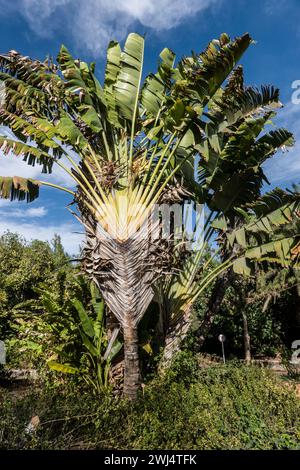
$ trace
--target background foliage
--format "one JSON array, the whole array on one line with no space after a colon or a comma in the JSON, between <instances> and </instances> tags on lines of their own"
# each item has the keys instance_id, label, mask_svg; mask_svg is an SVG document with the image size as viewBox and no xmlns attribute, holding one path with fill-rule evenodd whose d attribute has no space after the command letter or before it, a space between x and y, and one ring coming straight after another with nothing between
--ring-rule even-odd
<instances>
[{"instance_id":1,"label":"background foliage","mask_svg":"<svg viewBox=\"0 0 300 470\"><path fill-rule=\"evenodd\" d=\"M7 233L0 238L0 337L6 341L8 348L8 366L37 368L41 371L47 372L46 364L50 359L76 365L81 364L83 351L82 338L79 329L80 319L74 303L74 299L86 306L88 314L93 318L92 298L89 285L79 273L78 267L63 250L59 237L55 237L51 244L35 240L27 242L16 234ZM223 333L227 336L226 351L227 357L243 358L243 333L242 310L246 311L251 339L252 353L254 357L273 356L282 351L282 347L290 348L292 341L299 338L299 300L297 287L293 281L291 286L286 282L277 280L265 284L265 279L239 278L233 281L227 290L225 298L214 320L212 327L205 340L202 351L220 355L220 344L217 339L218 334ZM155 362L153 355L159 352L155 339L154 327L158 317L154 303L141 324L139 332L144 373L151 371ZM185 350L198 351L197 340L199 327L212 291L212 287L202 294L195 306L193 326L185 344ZM267 309L263 309L269 296Z\"/></svg>"}]
</instances>

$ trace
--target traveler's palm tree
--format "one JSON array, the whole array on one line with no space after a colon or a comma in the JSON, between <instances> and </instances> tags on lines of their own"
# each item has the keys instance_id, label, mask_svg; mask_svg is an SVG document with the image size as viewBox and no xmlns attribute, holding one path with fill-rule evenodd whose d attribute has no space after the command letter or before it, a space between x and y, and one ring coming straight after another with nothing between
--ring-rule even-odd
<instances>
[{"instance_id":1,"label":"traveler's palm tree","mask_svg":"<svg viewBox=\"0 0 300 470\"><path fill-rule=\"evenodd\" d=\"M278 89L263 86L260 90L244 86L242 66L238 66L233 72L224 90L220 88L210 103L202 141L199 146L200 150L197 181L192 184L196 186L195 195L198 201L206 204L207 220L203 248L189 258L179 276L170 276L160 283L157 299L160 304L164 321L165 345L161 365L168 365L186 334L191 323L191 308L194 302L215 276L231 266L236 273L248 275L255 270L252 261L264 263L268 257L268 262L297 265L298 259L290 251L291 247L295 250L300 235L297 224L291 222L297 218L296 212L299 202L299 194L297 188L293 193L277 189L261 197L262 184L267 181L262 168L263 163L280 149L285 149L293 144L293 135L284 129L271 130L268 134L265 128L275 114L274 110L281 107ZM219 247L208 261L204 259L206 255L205 249L215 237ZM212 270L211 263L215 258L219 259L217 267Z\"/></svg>"},{"instance_id":2,"label":"traveler's palm tree","mask_svg":"<svg viewBox=\"0 0 300 470\"><path fill-rule=\"evenodd\" d=\"M160 55L160 63L156 74L150 74L142 84L144 50L144 39L136 34L129 34L122 52L119 43L111 42L108 48L104 86L96 78L94 65L74 59L65 47L61 48L56 64L49 60L43 62L32 60L13 51L1 57L1 78L5 84L5 98L0 110L0 123L10 128L15 138L3 135L0 140L2 150L24 158L31 165L40 164L43 172L50 173L53 166L59 166L73 178L76 191L41 180L28 180L17 176L0 178L1 197L31 201L38 197L41 185L49 186L70 193L77 207L76 216L85 227L86 243L82 257L83 270L99 287L105 302L121 324L124 336L125 376L123 393L130 398L135 398L139 382L138 344L137 327L153 297L154 279L170 269L170 244L148 236L148 222L155 204L165 200L182 200L195 194L203 203L208 197L211 208L214 204L218 212L224 212L224 207L218 205L217 188L224 194L224 168L220 172L217 155L209 156L221 146L218 138L224 129L219 119L218 98L221 86L252 41L248 34L231 41L225 34L210 44L204 53L185 58L175 66L175 55L165 48ZM250 105L249 114L259 107L277 101L273 89L266 89L265 93L252 95L254 102ZM202 155L201 164L205 173L206 187L201 189L201 184L195 184L193 176L194 158L200 151ZM229 138L221 157L226 160L230 147L234 153L234 144ZM229 265L227 260L225 265L209 275L203 287ZM209 119L219 132L211 132ZM210 185L214 189L215 201L211 195ZM207 116L207 108L212 109L212 116ZM228 100L228 119L230 120L230 104ZM243 128L237 134L243 136ZM192 257L192 270L195 264Z\"/></svg>"}]
</instances>

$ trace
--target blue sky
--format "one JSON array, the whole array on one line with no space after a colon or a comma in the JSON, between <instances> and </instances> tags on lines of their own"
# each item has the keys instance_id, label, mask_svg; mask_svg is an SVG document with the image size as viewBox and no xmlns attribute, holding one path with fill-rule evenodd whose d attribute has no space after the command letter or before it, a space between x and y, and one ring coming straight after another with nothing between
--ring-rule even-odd
<instances>
[{"instance_id":1,"label":"blue sky","mask_svg":"<svg viewBox=\"0 0 300 470\"><path fill-rule=\"evenodd\" d=\"M43 59L47 55L56 56L62 42L73 54L87 61L96 61L98 73L101 78L105 62L105 48L110 39L123 40L129 31L136 31L146 35L146 52L145 73L155 69L159 52L166 46L174 50L178 57L189 54L191 50L199 52L205 48L209 40L225 32L233 37L248 31L257 43L251 47L241 61L244 66L246 82L253 85L274 84L281 89L281 100L285 106L274 123L292 130L297 140L295 147L287 153L278 155L266 165L266 172L273 185L285 187L300 182L300 105L292 104L292 82L300 79L300 0L179 0L13 0L0 0L0 53L13 49L34 58ZM76 253L82 237L82 229L66 209L70 197L43 187L41 197L32 204L0 201L0 234L7 230L17 231L29 239L36 238L50 241L55 233L59 233L67 250L71 253ZM22 175L39 178L39 167L33 169L14 157L3 157L0 153L0 175ZM59 184L71 185L70 180L62 173L57 173L50 179Z\"/></svg>"}]
</instances>

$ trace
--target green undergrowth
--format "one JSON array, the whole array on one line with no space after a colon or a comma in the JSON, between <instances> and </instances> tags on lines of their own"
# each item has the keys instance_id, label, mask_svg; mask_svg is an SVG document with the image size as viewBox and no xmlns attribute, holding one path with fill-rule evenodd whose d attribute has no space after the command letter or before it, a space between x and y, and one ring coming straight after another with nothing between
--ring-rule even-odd
<instances>
[{"instance_id":1,"label":"green undergrowth","mask_svg":"<svg viewBox=\"0 0 300 470\"><path fill-rule=\"evenodd\" d=\"M267 370L237 365L218 365L204 369L198 369L193 358L186 354L182 354L165 377L153 380L145 385L144 392L134 404L110 395L94 396L84 390L79 390L73 386L49 386L33 391L19 399L6 392L2 392L0 414L1 423L0 448L5 449L174 449L178 450L215 449L300 449L300 401L293 389ZM35 415L39 416L40 423L35 432L27 434L25 429L31 418Z\"/></svg>"}]
</instances>

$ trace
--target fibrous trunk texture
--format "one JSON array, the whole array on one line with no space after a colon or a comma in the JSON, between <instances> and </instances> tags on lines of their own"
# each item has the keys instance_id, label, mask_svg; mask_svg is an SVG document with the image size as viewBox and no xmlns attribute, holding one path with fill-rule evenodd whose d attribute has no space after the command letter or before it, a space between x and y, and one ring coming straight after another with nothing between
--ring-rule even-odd
<instances>
[{"instance_id":1,"label":"fibrous trunk texture","mask_svg":"<svg viewBox=\"0 0 300 470\"><path fill-rule=\"evenodd\" d=\"M140 320L143 316L153 296L153 292L151 286L152 275L148 265L151 254L151 246L148 239L138 232L135 236L123 241L119 241L113 237L106 234L99 227L95 233L87 238L87 245L84 251L84 269L97 284L108 307L113 313L123 327L127 324L137 325Z\"/></svg>"},{"instance_id":2,"label":"fibrous trunk texture","mask_svg":"<svg viewBox=\"0 0 300 470\"><path fill-rule=\"evenodd\" d=\"M248 327L248 323L247 316L245 312L244 311L242 315L243 317L243 323L244 341L245 361L247 365L251 364L251 352L250 337Z\"/></svg>"},{"instance_id":3,"label":"fibrous trunk texture","mask_svg":"<svg viewBox=\"0 0 300 470\"><path fill-rule=\"evenodd\" d=\"M125 367L124 374L124 385L123 392L126 397L131 400L136 400L138 390L140 385L140 369L139 365L138 342L138 331L136 327L127 326L123 329L124 343L124 363Z\"/></svg>"},{"instance_id":4,"label":"fibrous trunk texture","mask_svg":"<svg viewBox=\"0 0 300 470\"><path fill-rule=\"evenodd\" d=\"M124 333L125 370L124 375L124 395L131 399L135 397L139 387L140 379L137 340L136 330L139 322L143 316L153 297L152 282L154 272L151 265L156 246L149 238L146 227L142 228L126 240L119 240L98 226L92 221L85 220L86 236L86 245L83 251L82 266L84 271L98 286L107 306L120 324Z\"/></svg>"}]
</instances>

